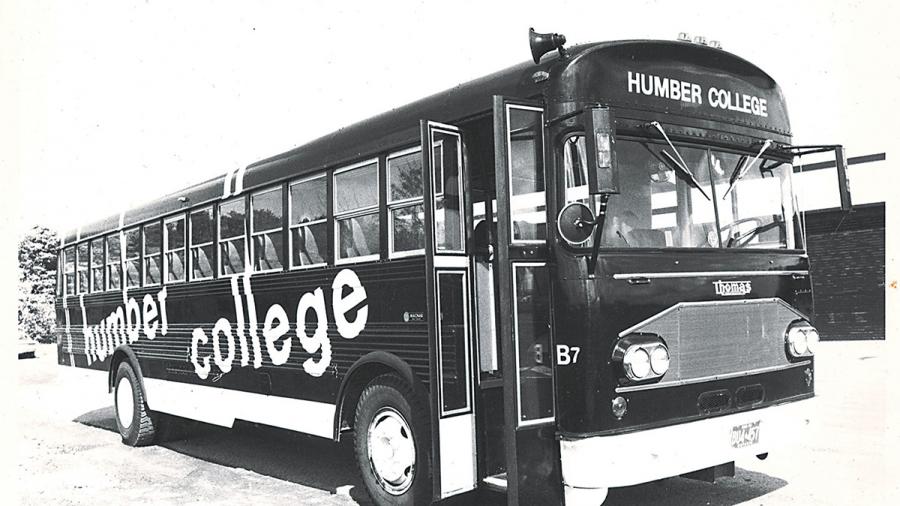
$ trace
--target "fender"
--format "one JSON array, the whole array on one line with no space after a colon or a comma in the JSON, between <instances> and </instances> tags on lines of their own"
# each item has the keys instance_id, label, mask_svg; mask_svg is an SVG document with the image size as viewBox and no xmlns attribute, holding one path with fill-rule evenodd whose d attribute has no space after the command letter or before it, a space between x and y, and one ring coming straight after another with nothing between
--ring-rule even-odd
<instances>
[{"instance_id":1,"label":"fender","mask_svg":"<svg viewBox=\"0 0 900 506\"><path fill-rule=\"evenodd\" d=\"M339 441L342 416L348 388L359 370L368 366L376 365L396 373L411 386L416 394L427 398L427 393L423 385L416 377L408 363L391 353L380 351L374 351L363 356L352 365L342 379L336 398L336 406L334 422L334 440Z\"/></svg>"},{"instance_id":2,"label":"fender","mask_svg":"<svg viewBox=\"0 0 900 506\"><path fill-rule=\"evenodd\" d=\"M124 344L117 347L114 351L112 355L111 365L109 371L109 378L108 382L109 388L109 392L113 392L115 385L115 375L119 364L123 361L127 360L133 367L137 375L141 390L144 392L145 401L149 406L149 401L147 401L147 391L144 385L142 371L136 355L129 345Z\"/></svg>"}]
</instances>

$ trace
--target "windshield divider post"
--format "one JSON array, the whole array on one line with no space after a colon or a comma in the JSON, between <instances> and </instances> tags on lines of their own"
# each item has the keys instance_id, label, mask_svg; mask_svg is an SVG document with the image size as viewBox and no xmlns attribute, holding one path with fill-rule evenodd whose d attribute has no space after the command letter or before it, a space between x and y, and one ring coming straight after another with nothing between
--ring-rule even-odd
<instances>
[{"instance_id":1,"label":"windshield divider post","mask_svg":"<svg viewBox=\"0 0 900 506\"><path fill-rule=\"evenodd\" d=\"M592 251L590 261L588 267L588 272L591 277L596 273L596 267L599 254L599 247L602 236L602 231L604 226L607 213L609 194L605 193L600 194L600 204L598 210L597 218L595 218Z\"/></svg>"}]
</instances>

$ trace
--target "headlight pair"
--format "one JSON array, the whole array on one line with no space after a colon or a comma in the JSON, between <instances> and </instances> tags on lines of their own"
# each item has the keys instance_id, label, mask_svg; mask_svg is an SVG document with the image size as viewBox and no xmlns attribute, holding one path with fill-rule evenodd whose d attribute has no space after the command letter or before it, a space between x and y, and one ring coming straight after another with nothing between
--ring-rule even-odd
<instances>
[{"instance_id":1,"label":"headlight pair","mask_svg":"<svg viewBox=\"0 0 900 506\"><path fill-rule=\"evenodd\" d=\"M661 378L669 369L669 355L667 347L660 337L652 334L631 334L621 339L617 344L613 352L613 361L619 363L626 378L631 382L641 382Z\"/></svg>"},{"instance_id":2,"label":"headlight pair","mask_svg":"<svg viewBox=\"0 0 900 506\"><path fill-rule=\"evenodd\" d=\"M789 325L785 335L785 347L790 357L795 358L800 358L812 356L816 350L819 340L819 335L816 329L806 321L798 320Z\"/></svg>"}]
</instances>

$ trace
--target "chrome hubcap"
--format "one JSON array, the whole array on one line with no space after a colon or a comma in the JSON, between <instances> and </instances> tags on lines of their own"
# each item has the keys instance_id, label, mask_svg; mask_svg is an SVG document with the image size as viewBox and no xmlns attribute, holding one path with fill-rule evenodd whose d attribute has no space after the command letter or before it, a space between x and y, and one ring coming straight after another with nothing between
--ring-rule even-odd
<instances>
[{"instance_id":1,"label":"chrome hubcap","mask_svg":"<svg viewBox=\"0 0 900 506\"><path fill-rule=\"evenodd\" d=\"M134 404L133 399L132 384L129 378L126 376L120 380L116 390L116 406L117 416L120 424L124 429L128 429L132 424L134 412Z\"/></svg>"},{"instance_id":2,"label":"chrome hubcap","mask_svg":"<svg viewBox=\"0 0 900 506\"><path fill-rule=\"evenodd\" d=\"M392 408L384 407L376 414L368 429L368 452L369 460L375 476L384 490L394 495L400 495L407 491L412 484L415 470L416 451L410 427L401 414Z\"/></svg>"}]
</instances>

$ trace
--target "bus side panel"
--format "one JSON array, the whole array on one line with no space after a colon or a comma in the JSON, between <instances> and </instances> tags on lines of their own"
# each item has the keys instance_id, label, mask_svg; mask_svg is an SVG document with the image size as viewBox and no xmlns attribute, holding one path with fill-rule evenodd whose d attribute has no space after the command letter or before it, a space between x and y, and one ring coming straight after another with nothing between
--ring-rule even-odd
<instances>
[{"instance_id":1,"label":"bus side panel","mask_svg":"<svg viewBox=\"0 0 900 506\"><path fill-rule=\"evenodd\" d=\"M307 430L277 416L292 417L292 413L333 410L341 380L353 363L370 351L386 351L407 362L427 390L429 369L423 256L407 259L284 272L257 273L246 276L128 290L125 305L120 291L84 295L87 328L82 324L80 297L68 297L65 308L58 304L60 364L109 370L111 353L119 344L127 344L134 350L145 378L150 408L230 426L234 418L294 428L322 436L325 430ZM357 281L366 298L342 314L346 322L365 322L355 336L339 323L334 310L343 308L340 299L353 295L354 287L341 284L335 292L335 278L346 269L343 280ZM119 311L140 317L140 325L124 325L133 331L99 323ZM319 307L325 310L325 339L317 338ZM311 308L298 315L298 306L303 295ZM288 404L268 396L306 402ZM328 420L327 433L332 431L332 420ZM285 414L276 416L268 406ZM66 308L70 319L66 326Z\"/></svg>"}]
</instances>

